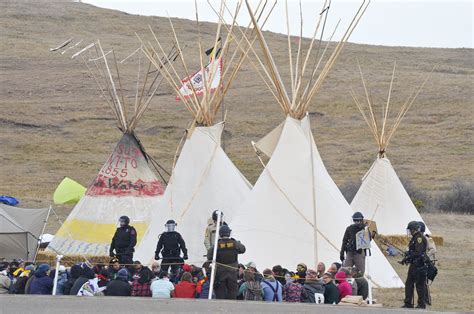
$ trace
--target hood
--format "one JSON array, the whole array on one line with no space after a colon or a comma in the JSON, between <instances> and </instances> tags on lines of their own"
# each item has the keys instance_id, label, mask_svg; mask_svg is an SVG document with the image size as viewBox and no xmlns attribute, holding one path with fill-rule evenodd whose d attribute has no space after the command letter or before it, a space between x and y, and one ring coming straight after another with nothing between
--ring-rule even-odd
<instances>
[{"instance_id":1,"label":"hood","mask_svg":"<svg viewBox=\"0 0 474 314\"><path fill-rule=\"evenodd\" d=\"M73 278L78 278L80 277L82 273L82 269L80 265L77 264L72 266L70 271L72 279Z\"/></svg>"},{"instance_id":2,"label":"hood","mask_svg":"<svg viewBox=\"0 0 474 314\"><path fill-rule=\"evenodd\" d=\"M35 276L35 277L39 278L47 276L46 275L46 271L41 270L37 270L37 272L36 270L34 274Z\"/></svg>"},{"instance_id":3,"label":"hood","mask_svg":"<svg viewBox=\"0 0 474 314\"><path fill-rule=\"evenodd\" d=\"M335 276L336 280L338 280L340 282L345 282L346 280L346 274L343 272L337 272Z\"/></svg>"}]
</instances>

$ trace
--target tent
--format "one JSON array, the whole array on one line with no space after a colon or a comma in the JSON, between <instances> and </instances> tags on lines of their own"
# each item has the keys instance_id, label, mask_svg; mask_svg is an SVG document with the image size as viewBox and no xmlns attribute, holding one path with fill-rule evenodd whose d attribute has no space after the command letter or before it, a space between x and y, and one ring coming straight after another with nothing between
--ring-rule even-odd
<instances>
[{"instance_id":1,"label":"tent","mask_svg":"<svg viewBox=\"0 0 474 314\"><path fill-rule=\"evenodd\" d=\"M277 264L294 269L298 263L304 262L314 267L321 261L327 265L338 260L342 240L345 229L350 224L353 211L328 173L321 158L314 140L307 111L312 98L317 92L338 56L342 48L367 7L364 2L345 34L337 44L330 56L320 55L313 68L308 61L315 42L318 25L305 56L302 53L300 40L295 65L292 61L293 56L289 52L291 81L291 93L287 92L278 70L258 24L249 6L249 11L262 48L263 60L258 54L254 54L255 63L261 64L264 73L259 72L286 116L284 121L260 141L254 144L258 156L267 156L269 160L254 186L250 195L238 210L236 215L229 221L234 236L247 246L246 257L256 263L259 268L265 268ZM377 287L403 287L402 281L377 246L373 244L372 255L368 260L367 273ZM326 3L317 25L326 19L328 10ZM323 68L318 69L323 60L327 60ZM291 53L291 40L288 34L288 44Z\"/></svg>"},{"instance_id":2,"label":"tent","mask_svg":"<svg viewBox=\"0 0 474 314\"><path fill-rule=\"evenodd\" d=\"M96 177L87 189L85 196L80 199L58 231L46 250L67 255L79 255L108 256L110 243L118 223L119 216L125 215L130 217L130 224L136 228L139 242L143 235L153 215L157 212L159 203L164 192L163 177L159 171L162 181L157 178L150 165L155 166L154 160L148 155L134 132L138 122L142 116L161 83L160 74L152 74L148 71L141 70L140 59L138 67L137 82L132 82L136 94L132 102L126 97L127 87L122 85L123 76L119 75L119 67L112 49L105 54L98 40L73 55L75 56L93 47L97 48L98 55L91 59L84 61L87 67L99 86L102 96L110 106L117 120L117 127L122 132L122 136ZM171 51L170 60L178 53ZM114 58L112 62L107 59L111 56Z\"/></svg>"},{"instance_id":3,"label":"tent","mask_svg":"<svg viewBox=\"0 0 474 314\"><path fill-rule=\"evenodd\" d=\"M186 78L181 81L180 76L163 71L163 74L174 89L178 97L193 115L194 121L186 133L186 139L172 172L172 175L159 208L159 214L154 216L141 244L137 249L135 257L145 264L153 261L158 237L164 230L164 225L168 219L174 219L177 223L177 231L181 233L186 242L190 262L198 264L205 261L204 233L213 210L221 210L226 220L232 218L241 202L250 194L251 185L231 161L221 146L221 138L225 122L216 122L219 108L222 106L223 98L245 57L237 51L229 52L231 32L226 36L220 34L221 24L219 22L213 46L208 60L202 60L206 57L201 48L200 53L201 70L191 75L185 74ZM156 62L156 67L160 66L160 60L149 51L148 57ZM183 57L181 61L184 69L188 68ZM175 46L180 46L175 33ZM189 85L189 81L203 83ZM161 46L159 40L155 37L157 46ZM174 33L174 28L170 20L171 26ZM220 48L216 48L219 42ZM200 48L204 45L199 43ZM217 75L220 79L216 80Z\"/></svg>"},{"instance_id":4,"label":"tent","mask_svg":"<svg viewBox=\"0 0 474 314\"><path fill-rule=\"evenodd\" d=\"M0 259L11 260L21 258L25 260L31 261L35 260L38 248L39 240L48 219L51 208L33 209L14 207L2 204L0 204Z\"/></svg>"},{"instance_id":5,"label":"tent","mask_svg":"<svg viewBox=\"0 0 474 314\"><path fill-rule=\"evenodd\" d=\"M77 204L84 195L86 193L87 189L80 184L73 180L67 177L65 177L58 186L55 191L53 195L53 200L55 204Z\"/></svg>"},{"instance_id":6,"label":"tent","mask_svg":"<svg viewBox=\"0 0 474 314\"><path fill-rule=\"evenodd\" d=\"M355 103L360 111L378 145L378 153L375 161L362 179L362 183L351 204L352 208L363 213L365 217L376 222L379 233L388 236L406 236L406 227L409 221L423 221L422 218L402 184L386 154L387 147L405 115L412 105L429 77L427 77L420 86L415 89L401 107L393 121L389 121L390 117L391 96L395 73L395 64L393 70L386 104L382 108L382 120L380 124L375 117L376 113L373 102L369 95L361 68L358 63L367 101L367 105L363 107L353 90L352 95ZM430 233L427 226L426 232Z\"/></svg>"}]
</instances>

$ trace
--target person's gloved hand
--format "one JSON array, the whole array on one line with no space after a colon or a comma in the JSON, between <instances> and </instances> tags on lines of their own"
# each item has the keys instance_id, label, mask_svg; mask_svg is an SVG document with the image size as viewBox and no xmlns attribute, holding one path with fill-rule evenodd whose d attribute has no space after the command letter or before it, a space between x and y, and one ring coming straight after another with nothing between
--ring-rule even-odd
<instances>
[{"instance_id":1,"label":"person's gloved hand","mask_svg":"<svg viewBox=\"0 0 474 314\"><path fill-rule=\"evenodd\" d=\"M183 256L184 261L185 260L188 260L188 255L187 254Z\"/></svg>"},{"instance_id":2,"label":"person's gloved hand","mask_svg":"<svg viewBox=\"0 0 474 314\"><path fill-rule=\"evenodd\" d=\"M340 258L341 262L344 262L345 258L344 256L344 252L341 252L340 254Z\"/></svg>"},{"instance_id":3,"label":"person's gloved hand","mask_svg":"<svg viewBox=\"0 0 474 314\"><path fill-rule=\"evenodd\" d=\"M159 255L155 255L155 260L160 260L160 256Z\"/></svg>"}]
</instances>

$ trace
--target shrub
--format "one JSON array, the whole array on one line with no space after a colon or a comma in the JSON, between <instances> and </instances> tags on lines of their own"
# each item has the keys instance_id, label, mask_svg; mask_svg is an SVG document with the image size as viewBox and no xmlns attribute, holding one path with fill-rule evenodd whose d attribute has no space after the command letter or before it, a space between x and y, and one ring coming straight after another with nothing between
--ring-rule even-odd
<instances>
[{"instance_id":1,"label":"shrub","mask_svg":"<svg viewBox=\"0 0 474 314\"><path fill-rule=\"evenodd\" d=\"M436 204L437 208L442 211L447 212L459 213L470 214L474 214L474 182L466 182L458 181L453 183L449 191L442 195L438 197Z\"/></svg>"},{"instance_id":2,"label":"shrub","mask_svg":"<svg viewBox=\"0 0 474 314\"><path fill-rule=\"evenodd\" d=\"M432 199L429 193L426 192L416 187L411 181L407 180L401 179L403 185L410 198L415 206L419 212L424 212L429 211L432 205Z\"/></svg>"}]
</instances>

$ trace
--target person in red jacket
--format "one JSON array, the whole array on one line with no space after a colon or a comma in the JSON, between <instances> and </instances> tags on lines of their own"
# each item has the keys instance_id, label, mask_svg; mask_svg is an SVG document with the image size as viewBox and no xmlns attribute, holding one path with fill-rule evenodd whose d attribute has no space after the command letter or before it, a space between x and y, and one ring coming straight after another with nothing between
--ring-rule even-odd
<instances>
[{"instance_id":1,"label":"person in red jacket","mask_svg":"<svg viewBox=\"0 0 474 314\"><path fill-rule=\"evenodd\" d=\"M352 287L350 283L346 281L346 275L344 272L338 271L340 272L337 272L335 277L338 284L337 286L339 291L339 299L342 300L345 296L350 295L352 295Z\"/></svg>"},{"instance_id":2,"label":"person in red jacket","mask_svg":"<svg viewBox=\"0 0 474 314\"><path fill-rule=\"evenodd\" d=\"M192 282L192 277L191 273L187 272L184 272L181 278L181 282L178 283L175 287L175 289L172 296L175 298L195 298L196 294L196 284Z\"/></svg>"}]
</instances>

